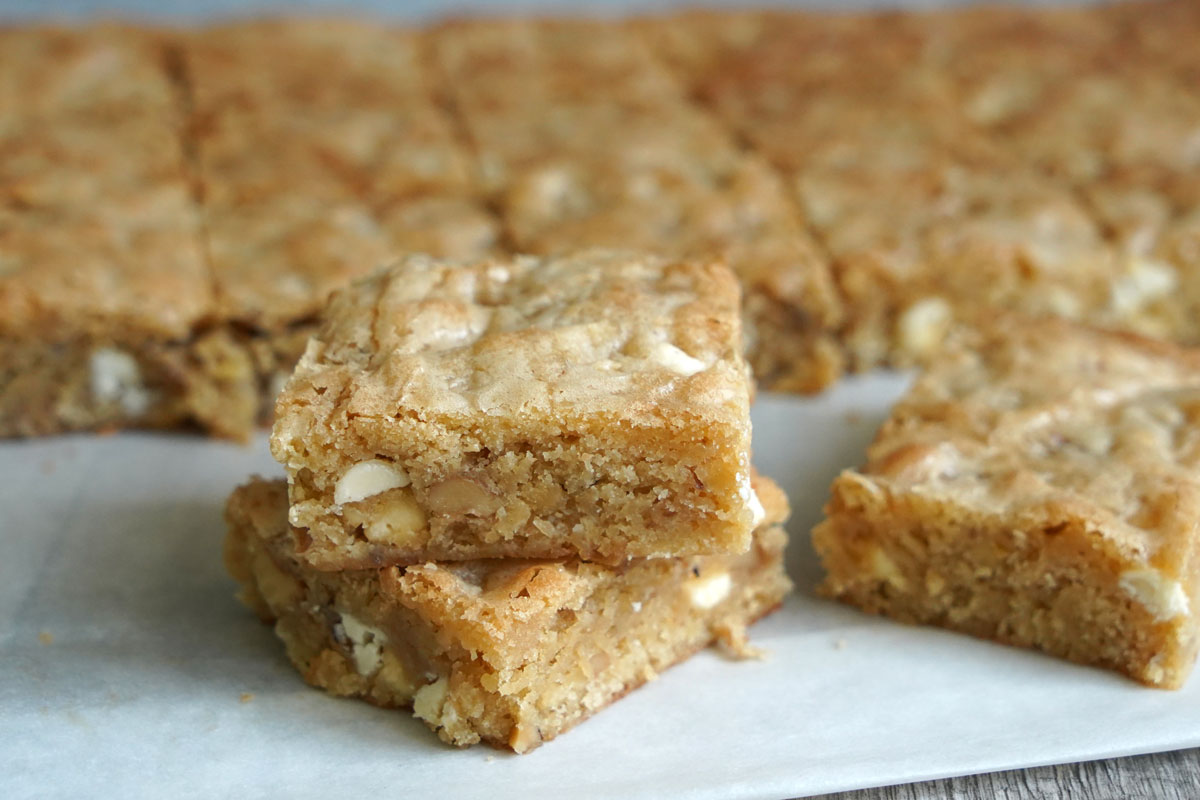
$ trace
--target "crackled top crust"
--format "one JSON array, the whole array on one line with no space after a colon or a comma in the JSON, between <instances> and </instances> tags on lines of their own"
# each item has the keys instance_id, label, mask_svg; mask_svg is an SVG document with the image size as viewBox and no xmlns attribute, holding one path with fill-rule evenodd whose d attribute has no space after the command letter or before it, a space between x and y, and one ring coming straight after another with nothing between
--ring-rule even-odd
<instances>
[{"instance_id":1,"label":"crackled top crust","mask_svg":"<svg viewBox=\"0 0 1200 800\"><path fill-rule=\"evenodd\" d=\"M1103 332L1056 320L1032 321L999 317L982 332L966 335L938 357L894 410L869 450L867 466L857 478L877 488L941 498L980 515L1003 514L1017 525L1074 518L1108 539L1124 557L1145 558L1163 566L1187 557L1200 506L1200 353L1129 335Z\"/></svg>"},{"instance_id":2,"label":"crackled top crust","mask_svg":"<svg viewBox=\"0 0 1200 800\"><path fill-rule=\"evenodd\" d=\"M276 439L286 435L295 409L302 420L324 404L330 416L414 416L424 420L478 420L479 415L547 426L567 420L624 421L632 425L660 425L692 419L714 419L745 426L749 397L748 371L742 355L738 284L731 272L721 263L670 260L614 251L592 251L550 260L527 257L456 264L414 255L336 294L325 312L323 324L278 401Z\"/></svg>"},{"instance_id":3,"label":"crackled top crust","mask_svg":"<svg viewBox=\"0 0 1200 800\"><path fill-rule=\"evenodd\" d=\"M0 131L15 122L73 117L88 119L112 118L153 107L166 107L172 102L171 89L163 74L162 35L159 31L115 24L97 24L79 28L63 26L0 26L0 107Z\"/></svg>"},{"instance_id":4,"label":"crackled top crust","mask_svg":"<svg viewBox=\"0 0 1200 800\"><path fill-rule=\"evenodd\" d=\"M186 177L179 113L155 33L111 26L90 26L85 29L0 29L0 186L0 335L54 340L74 335L140 342L146 339L185 339L212 310L211 280L201 249L199 223Z\"/></svg>"}]
</instances>

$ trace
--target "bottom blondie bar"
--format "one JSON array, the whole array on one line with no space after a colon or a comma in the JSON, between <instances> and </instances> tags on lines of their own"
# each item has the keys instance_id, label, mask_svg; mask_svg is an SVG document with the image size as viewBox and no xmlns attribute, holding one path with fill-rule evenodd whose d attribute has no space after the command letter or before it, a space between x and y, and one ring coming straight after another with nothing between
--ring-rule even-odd
<instances>
[{"instance_id":1,"label":"bottom blondie bar","mask_svg":"<svg viewBox=\"0 0 1200 800\"><path fill-rule=\"evenodd\" d=\"M834 482L827 520L814 530L814 542L828 572L823 591L861 608L909 622L929 623L1016 645L1036 647L1069 660L1112 668L1152 686L1180 687L1192 668L1200 638L1195 606L1200 600L1200 537L1195 536L1200 499L1200 355L1154 341L1098 331L1060 321L1035 322L1006 319L939 355L893 412L871 445L865 468L845 472Z\"/></svg>"},{"instance_id":2,"label":"bottom blondie bar","mask_svg":"<svg viewBox=\"0 0 1200 800\"><path fill-rule=\"evenodd\" d=\"M308 682L337 695L355 696L385 707L409 707L446 742L464 747L480 741L524 753L553 738L662 671L717 639L736 652L743 646L745 626L775 609L791 586L783 570L785 496L765 478L754 479L766 513L749 552L741 555L633 560L617 568L569 560L484 560L333 573L314 570L297 560L287 518L286 483L257 480L237 489L228 505L227 567L242 585L241 599L267 621L272 621L292 660Z\"/></svg>"}]
</instances>

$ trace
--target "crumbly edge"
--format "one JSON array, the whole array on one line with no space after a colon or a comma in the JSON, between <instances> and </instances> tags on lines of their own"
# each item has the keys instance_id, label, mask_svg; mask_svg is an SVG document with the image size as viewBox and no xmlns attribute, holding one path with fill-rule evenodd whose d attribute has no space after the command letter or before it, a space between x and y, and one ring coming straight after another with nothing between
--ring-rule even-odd
<instances>
[{"instance_id":1,"label":"crumbly edge","mask_svg":"<svg viewBox=\"0 0 1200 800\"><path fill-rule=\"evenodd\" d=\"M109 430L124 427L176 429L194 427L220 437L245 441L254 429L270 420L274 397L301 352L310 324L270 334L251 332L230 326L209 328L186 341L175 342L129 336L108 338L86 337L64 340L0 337L0 437L38 436L72 431Z\"/></svg>"},{"instance_id":2,"label":"crumbly edge","mask_svg":"<svg viewBox=\"0 0 1200 800\"><path fill-rule=\"evenodd\" d=\"M846 360L843 348L829 327L817 322L801 307L747 285L743 301L743 312L747 346L747 359L760 386L769 391L815 394L834 384L846 370Z\"/></svg>"},{"instance_id":3,"label":"crumbly edge","mask_svg":"<svg viewBox=\"0 0 1200 800\"><path fill-rule=\"evenodd\" d=\"M484 425L488 420L439 424L426 420L408 419L379 424L381 430L365 433L360 425L335 433L343 448L326 470L289 465L292 523L303 530L303 558L322 570L445 560L499 557L575 557L615 564L631 557L744 552L754 525L750 488L748 423L739 430L706 429L702 423L650 431L608 427L576 430L548 428L540 432L521 422L516 429ZM365 461L396 469L409 484L341 505L336 492L352 482L352 470ZM363 450L346 459L349 443L385 441L397 446ZM311 447L312 443L292 443L292 448Z\"/></svg>"},{"instance_id":4,"label":"crumbly edge","mask_svg":"<svg viewBox=\"0 0 1200 800\"><path fill-rule=\"evenodd\" d=\"M464 747L480 741L522 753L538 747L711 642L721 640L730 652L744 652L745 626L776 608L791 587L781 565L786 536L779 525L769 525L757 535L754 548L744 556L641 560L617 571L579 563L578 569L589 573L592 589L558 610L552 630L540 631L536 648L520 648L517 659L498 639L491 648L460 639L452 626L420 614L421 579L396 568L336 574L316 572L268 545L249 512L230 501L226 565L242 586L240 598L274 627L306 682L337 695L358 697L384 707L409 707L448 743ZM709 606L705 592L726 574L725 595Z\"/></svg>"},{"instance_id":5,"label":"crumbly edge","mask_svg":"<svg viewBox=\"0 0 1200 800\"><path fill-rule=\"evenodd\" d=\"M1200 630L1192 617L1200 591L1200 570L1192 557L1185 566L1185 612L1161 620L1122 585L1122 577L1150 568L1146 563L1107 545L1102 534L1068 513L1032 527L1001 515L974 513L949 500L891 491L856 473L844 473L834 484L826 520L813 531L813 541L827 573L819 591L871 613L886 615L904 622L935 625L1008 644L1035 648L1071 661L1113 669L1146 684L1162 688L1178 688L1186 680L1200 646Z\"/></svg>"}]
</instances>

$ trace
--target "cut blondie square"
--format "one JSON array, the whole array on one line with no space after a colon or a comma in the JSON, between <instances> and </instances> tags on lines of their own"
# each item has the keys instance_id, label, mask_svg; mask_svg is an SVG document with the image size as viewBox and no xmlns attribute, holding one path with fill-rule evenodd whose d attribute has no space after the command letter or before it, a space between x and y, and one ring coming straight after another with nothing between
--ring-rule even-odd
<instances>
[{"instance_id":1,"label":"cut blondie square","mask_svg":"<svg viewBox=\"0 0 1200 800\"><path fill-rule=\"evenodd\" d=\"M1196 609L1200 579L1196 525L1200 504L1200 354L1127 334L1107 333L1060 321L1000 318L980 332L964 336L930 365L876 436L863 469L845 471L833 485L827 520L814 530L814 542L827 571L823 592L869 611L909 622L929 623L1011 644L1034 647L1073 661L1113 668L1149 685L1172 688L1185 682L1198 648Z\"/></svg>"},{"instance_id":2,"label":"cut blondie square","mask_svg":"<svg viewBox=\"0 0 1200 800\"><path fill-rule=\"evenodd\" d=\"M790 588L782 563L786 498L769 480L755 478L765 511L750 551L739 555L636 560L615 568L577 561L486 560L331 573L313 569L296 556L294 537L288 532L286 484L259 480L239 488L229 500L226 564L242 586L241 599L274 627L305 680L336 695L356 696L383 707L409 707L445 741L463 747L480 741L524 753L551 739L716 639L736 653L745 652L745 626L776 608Z\"/></svg>"},{"instance_id":3,"label":"cut blondie square","mask_svg":"<svg viewBox=\"0 0 1200 800\"><path fill-rule=\"evenodd\" d=\"M742 351L738 284L723 263L673 260L614 251L588 251L560 258L447 262L414 255L336 294L296 371L279 397L270 447L289 474L292 524L299 528L299 552L312 566L332 570L419 562L496 557L575 557L612 564L635 557L745 552L762 509L750 485L750 379Z\"/></svg>"}]
</instances>

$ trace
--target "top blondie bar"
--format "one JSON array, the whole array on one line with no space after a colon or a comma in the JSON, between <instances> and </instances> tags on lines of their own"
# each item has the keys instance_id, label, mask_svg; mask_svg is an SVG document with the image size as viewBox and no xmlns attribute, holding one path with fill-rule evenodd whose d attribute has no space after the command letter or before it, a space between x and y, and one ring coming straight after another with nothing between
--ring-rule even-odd
<instances>
[{"instance_id":1,"label":"top blondie bar","mask_svg":"<svg viewBox=\"0 0 1200 800\"><path fill-rule=\"evenodd\" d=\"M615 564L629 557L742 552L748 547L759 507L749 483L751 381L743 355L737 279L721 262L673 260L611 251L590 251L566 257L447 262L414 255L334 295L315 337L277 402L272 451L290 475L291 523L301 529L298 553L323 570L488 557L576 557Z\"/></svg>"}]
</instances>

